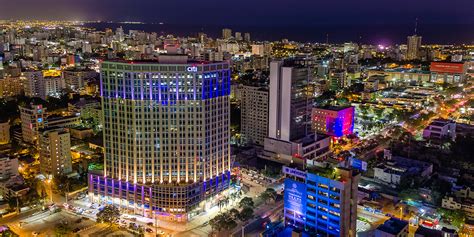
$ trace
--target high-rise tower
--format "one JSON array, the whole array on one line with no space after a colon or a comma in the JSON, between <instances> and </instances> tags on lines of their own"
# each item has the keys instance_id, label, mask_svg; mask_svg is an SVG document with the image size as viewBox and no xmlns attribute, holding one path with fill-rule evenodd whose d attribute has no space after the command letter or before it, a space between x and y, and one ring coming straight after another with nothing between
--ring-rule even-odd
<instances>
[{"instance_id":1,"label":"high-rise tower","mask_svg":"<svg viewBox=\"0 0 474 237\"><path fill-rule=\"evenodd\" d=\"M196 207L204 207L203 200L226 189L230 179L230 151L229 142L230 104L229 100L230 90L230 71L228 62L209 63L205 62L189 62L187 56L175 55L161 55L158 62L130 61L109 61L101 64L101 89L104 124L105 167L103 175L90 173L89 190L93 201L104 202L111 202L131 212L184 222L195 214Z\"/></svg>"},{"instance_id":2,"label":"high-rise tower","mask_svg":"<svg viewBox=\"0 0 474 237\"><path fill-rule=\"evenodd\" d=\"M415 34L416 35L408 36L407 39L407 59L410 60L414 60L419 58L419 50L421 46L421 43L422 37Z\"/></svg>"}]
</instances>

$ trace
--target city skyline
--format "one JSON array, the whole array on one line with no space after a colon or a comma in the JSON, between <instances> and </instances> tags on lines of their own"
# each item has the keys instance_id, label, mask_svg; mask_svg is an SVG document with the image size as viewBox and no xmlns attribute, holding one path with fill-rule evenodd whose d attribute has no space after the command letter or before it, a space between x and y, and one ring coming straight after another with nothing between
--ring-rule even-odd
<instances>
[{"instance_id":1,"label":"city skyline","mask_svg":"<svg viewBox=\"0 0 474 237\"><path fill-rule=\"evenodd\" d=\"M0 70L0 236L25 237L71 236L216 237L304 237L308 236L349 237L365 236L382 237L463 237L474 236L474 63L474 5L472 0L402 0L383 2L377 0L295 1L272 0L224 2L183 0L179 1L81 0L0 0Z\"/></svg>"}]
</instances>

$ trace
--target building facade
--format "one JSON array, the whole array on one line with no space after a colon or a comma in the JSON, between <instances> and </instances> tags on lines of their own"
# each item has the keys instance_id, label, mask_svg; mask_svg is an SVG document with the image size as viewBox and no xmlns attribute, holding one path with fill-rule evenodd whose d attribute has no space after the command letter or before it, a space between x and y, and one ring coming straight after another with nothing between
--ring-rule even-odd
<instances>
[{"instance_id":1,"label":"building facade","mask_svg":"<svg viewBox=\"0 0 474 237\"><path fill-rule=\"evenodd\" d=\"M348 135L353 133L354 125L355 108L352 106L349 107L329 107L313 108L312 113L312 127L314 131L328 135L337 138L343 136Z\"/></svg>"},{"instance_id":2,"label":"building facade","mask_svg":"<svg viewBox=\"0 0 474 237\"><path fill-rule=\"evenodd\" d=\"M10 124L8 120L7 121L1 122L0 123L0 145L7 144L10 142Z\"/></svg>"},{"instance_id":3,"label":"building facade","mask_svg":"<svg viewBox=\"0 0 474 237\"><path fill-rule=\"evenodd\" d=\"M241 134L243 142L246 143L258 145L263 146L264 140L268 133L268 99L269 94L267 88L258 87L250 86L242 86L241 93Z\"/></svg>"},{"instance_id":4,"label":"building facade","mask_svg":"<svg viewBox=\"0 0 474 237\"><path fill-rule=\"evenodd\" d=\"M326 236L356 237L357 207L358 183L360 178L360 174L353 170L344 168L319 168L303 171L285 166L282 171L286 176L284 184L284 211L285 225L297 229L305 230L312 236L320 235Z\"/></svg>"},{"instance_id":5,"label":"building facade","mask_svg":"<svg viewBox=\"0 0 474 237\"><path fill-rule=\"evenodd\" d=\"M430 81L436 83L440 83L457 84L466 82L467 68L467 64L463 63L457 63L435 62L431 62L430 67Z\"/></svg>"},{"instance_id":6,"label":"building facade","mask_svg":"<svg viewBox=\"0 0 474 237\"><path fill-rule=\"evenodd\" d=\"M84 89L86 85L86 79L95 78L97 74L98 73L90 69L77 69L71 70L73 69L70 70L66 70L62 72L62 77L64 78L65 86L73 91L78 92Z\"/></svg>"},{"instance_id":7,"label":"building facade","mask_svg":"<svg viewBox=\"0 0 474 237\"><path fill-rule=\"evenodd\" d=\"M312 105L311 93L307 93L310 77L310 68L292 61L275 61L270 63L270 90L269 113L269 120L268 137L275 139L288 141L302 138L308 134L308 121L310 121L310 117Z\"/></svg>"},{"instance_id":8,"label":"building facade","mask_svg":"<svg viewBox=\"0 0 474 237\"><path fill-rule=\"evenodd\" d=\"M19 174L18 170L19 164L18 159L16 158L5 157L1 156L0 159L0 181L8 180L11 177L18 176Z\"/></svg>"},{"instance_id":9,"label":"building facade","mask_svg":"<svg viewBox=\"0 0 474 237\"><path fill-rule=\"evenodd\" d=\"M24 80L22 78L18 77L6 77L4 78L0 78L0 98L5 98L17 96L23 94L24 90L23 85Z\"/></svg>"},{"instance_id":10,"label":"building facade","mask_svg":"<svg viewBox=\"0 0 474 237\"><path fill-rule=\"evenodd\" d=\"M25 142L35 144L38 138L38 131L46 126L45 116L46 110L42 105L37 105L31 104L25 107L19 106L21 123L23 141Z\"/></svg>"},{"instance_id":11,"label":"building facade","mask_svg":"<svg viewBox=\"0 0 474 237\"><path fill-rule=\"evenodd\" d=\"M230 181L230 136L229 132L230 114L230 72L228 63L191 62L187 60L187 56L175 55L161 55L158 62L128 61L104 62L101 66L101 89L104 126L105 166L103 174L89 174L89 191L92 201L115 204L123 210L146 216L175 221L185 221L213 204L203 201L227 189Z\"/></svg>"},{"instance_id":12,"label":"building facade","mask_svg":"<svg viewBox=\"0 0 474 237\"><path fill-rule=\"evenodd\" d=\"M423 131L423 138L430 140L434 139L441 140L449 140L454 141L456 137L456 122L455 122L451 120L440 119L436 119L430 123Z\"/></svg>"},{"instance_id":13,"label":"building facade","mask_svg":"<svg viewBox=\"0 0 474 237\"><path fill-rule=\"evenodd\" d=\"M51 178L56 175L66 175L72 173L71 148L70 133L66 129L60 128L53 128L46 130L40 130L39 142L40 164L40 172L46 177Z\"/></svg>"},{"instance_id":14,"label":"building facade","mask_svg":"<svg viewBox=\"0 0 474 237\"><path fill-rule=\"evenodd\" d=\"M422 37L421 36L413 35L407 37L407 50L406 59L409 60L414 60L419 59L420 55L419 51L420 51Z\"/></svg>"},{"instance_id":15,"label":"building facade","mask_svg":"<svg viewBox=\"0 0 474 237\"><path fill-rule=\"evenodd\" d=\"M375 237L407 237L409 232L408 228L409 226L408 222L395 218L392 217L386 221L375 230Z\"/></svg>"},{"instance_id":16,"label":"building facade","mask_svg":"<svg viewBox=\"0 0 474 237\"><path fill-rule=\"evenodd\" d=\"M40 71L28 71L23 73L24 77L25 77L24 82L24 91L26 96L31 97L37 97L46 100L46 88L43 76L43 73Z\"/></svg>"},{"instance_id":17,"label":"building facade","mask_svg":"<svg viewBox=\"0 0 474 237\"><path fill-rule=\"evenodd\" d=\"M330 139L326 136L320 136L311 131L310 126L311 119L312 97L314 87L310 85L311 70L304 59L300 60L293 59L284 61L275 61L270 63L270 82L268 135L264 141L264 150L258 157L270 160L285 164L289 164L294 162L304 164L308 159L312 160L316 160L328 155L329 151L327 144Z\"/></svg>"}]
</instances>

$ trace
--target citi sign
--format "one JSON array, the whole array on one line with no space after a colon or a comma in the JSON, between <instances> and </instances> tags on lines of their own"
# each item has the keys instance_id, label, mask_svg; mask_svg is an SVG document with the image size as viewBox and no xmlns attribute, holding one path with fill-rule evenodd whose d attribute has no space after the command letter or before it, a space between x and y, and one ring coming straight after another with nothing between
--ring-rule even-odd
<instances>
[{"instance_id":1,"label":"citi sign","mask_svg":"<svg viewBox=\"0 0 474 237\"><path fill-rule=\"evenodd\" d=\"M199 69L195 66L190 66L186 68L187 72L197 72L198 70Z\"/></svg>"}]
</instances>

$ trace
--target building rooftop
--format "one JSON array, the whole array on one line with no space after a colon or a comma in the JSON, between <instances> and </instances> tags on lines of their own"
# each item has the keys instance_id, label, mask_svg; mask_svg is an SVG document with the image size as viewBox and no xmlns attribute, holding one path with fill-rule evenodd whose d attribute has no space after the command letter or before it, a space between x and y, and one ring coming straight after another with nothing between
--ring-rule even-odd
<instances>
[{"instance_id":1,"label":"building rooftop","mask_svg":"<svg viewBox=\"0 0 474 237\"><path fill-rule=\"evenodd\" d=\"M433 126L444 126L449 123L453 123L455 121L444 119L436 119L434 120L428 125Z\"/></svg>"},{"instance_id":2,"label":"building rooftop","mask_svg":"<svg viewBox=\"0 0 474 237\"><path fill-rule=\"evenodd\" d=\"M433 237L442 237L442 232L438 230L434 229L431 229L421 226L416 230L415 234L416 236Z\"/></svg>"},{"instance_id":3,"label":"building rooftop","mask_svg":"<svg viewBox=\"0 0 474 237\"><path fill-rule=\"evenodd\" d=\"M340 181L342 182L349 179L359 174L356 170L342 167L331 167L329 164L325 167L317 166L313 166L307 167L307 172L313 174L333 180Z\"/></svg>"},{"instance_id":4,"label":"building rooftop","mask_svg":"<svg viewBox=\"0 0 474 237\"><path fill-rule=\"evenodd\" d=\"M392 158L383 163L377 165L376 167L380 169L384 169L384 172L389 173L403 174L407 173L410 174L414 174L421 173L432 165L431 163L415 160L402 157L398 156L393 156Z\"/></svg>"},{"instance_id":5,"label":"building rooftop","mask_svg":"<svg viewBox=\"0 0 474 237\"><path fill-rule=\"evenodd\" d=\"M335 111L339 111L349 108L353 107L351 106L336 106L326 105L328 106L317 107L314 109L321 109Z\"/></svg>"},{"instance_id":6,"label":"building rooftop","mask_svg":"<svg viewBox=\"0 0 474 237\"><path fill-rule=\"evenodd\" d=\"M106 62L114 63L118 63L139 64L184 64L182 65L191 64L198 64L203 65L208 64L221 63L223 62L213 62L202 60L196 60L190 59L186 56L188 55L172 54L168 54L164 55L159 55L158 59L138 60L115 59L112 59L104 61L103 63L108 63Z\"/></svg>"},{"instance_id":7,"label":"building rooftop","mask_svg":"<svg viewBox=\"0 0 474 237\"><path fill-rule=\"evenodd\" d=\"M395 235L398 235L408 224L408 222L395 218L390 218L390 219L384 222L385 223L377 227L378 230Z\"/></svg>"}]
</instances>

